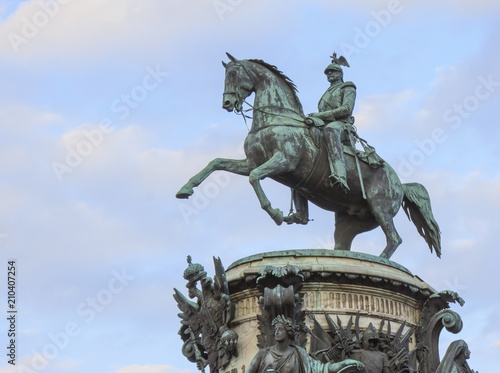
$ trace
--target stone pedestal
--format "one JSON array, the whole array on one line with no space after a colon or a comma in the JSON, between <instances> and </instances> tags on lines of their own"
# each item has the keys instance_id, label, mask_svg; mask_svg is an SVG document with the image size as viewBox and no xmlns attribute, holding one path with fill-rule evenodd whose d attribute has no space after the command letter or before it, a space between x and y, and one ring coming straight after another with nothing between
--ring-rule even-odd
<instances>
[{"instance_id":1,"label":"stone pedestal","mask_svg":"<svg viewBox=\"0 0 500 373\"><path fill-rule=\"evenodd\" d=\"M327 330L329 326L325 318L326 314L345 325L356 316L360 329L366 329L371 322L377 329L382 322L391 327L389 333L395 334L401 327L404 333L418 328L425 302L432 296L436 296L437 292L426 283L402 266L394 262L367 254L354 252L317 249L267 252L250 256L239 260L229 266L226 271L231 300L235 307L235 316L231 324L232 329L239 335L238 348L238 357L233 357L225 372L244 373L245 368L258 351L258 337L260 333L257 315L261 313L258 298L263 295L263 287L258 285L259 273L266 268L292 266L299 267L303 278L300 290L302 309L306 313L305 324L309 329L313 329L313 318ZM410 349L416 348L416 341L414 336L409 338ZM312 337L308 336L306 347L309 351Z\"/></svg>"}]
</instances>

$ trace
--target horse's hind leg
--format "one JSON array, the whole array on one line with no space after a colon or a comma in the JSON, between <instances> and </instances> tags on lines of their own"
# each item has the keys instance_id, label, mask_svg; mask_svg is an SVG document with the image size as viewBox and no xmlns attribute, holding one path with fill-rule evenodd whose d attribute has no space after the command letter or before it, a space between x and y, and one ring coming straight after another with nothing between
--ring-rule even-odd
<instances>
[{"instance_id":1,"label":"horse's hind leg","mask_svg":"<svg viewBox=\"0 0 500 373\"><path fill-rule=\"evenodd\" d=\"M216 158L210 162L205 168L195 175L177 192L176 197L179 198L188 198L194 193L193 188L199 186L209 175L215 171L220 170L226 171L244 176L248 176L250 172L247 159L239 160L220 158Z\"/></svg>"},{"instance_id":2,"label":"horse's hind leg","mask_svg":"<svg viewBox=\"0 0 500 373\"><path fill-rule=\"evenodd\" d=\"M380 255L380 257L388 259L391 257L397 248L402 242L401 238L396 230L393 220L393 215L383 210L379 207L380 208L372 208L372 213L385 234L387 243L385 249Z\"/></svg>"},{"instance_id":3,"label":"horse's hind leg","mask_svg":"<svg viewBox=\"0 0 500 373\"><path fill-rule=\"evenodd\" d=\"M350 250L353 239L359 234L376 228L378 224L375 219L371 218L360 220L357 216L346 213L335 213L335 228L334 235L335 245L334 250Z\"/></svg>"}]
</instances>

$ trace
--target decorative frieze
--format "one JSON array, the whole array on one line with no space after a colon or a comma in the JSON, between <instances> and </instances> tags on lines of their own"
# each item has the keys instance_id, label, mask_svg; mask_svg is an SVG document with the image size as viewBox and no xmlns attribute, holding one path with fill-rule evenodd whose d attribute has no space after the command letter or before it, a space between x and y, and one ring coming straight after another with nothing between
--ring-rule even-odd
<instances>
[{"instance_id":1,"label":"decorative frieze","mask_svg":"<svg viewBox=\"0 0 500 373\"><path fill-rule=\"evenodd\" d=\"M313 284L308 284L304 286L303 300L304 298L304 309L314 311L338 314L353 314L359 312L362 314L375 315L391 320L404 321L412 325L417 325L420 316L419 307L420 303L408 297L404 297L390 292L381 292L377 294L372 289L368 289L364 292L359 287L339 290L332 289L332 285L324 285L321 290L307 290L308 286Z\"/></svg>"}]
</instances>

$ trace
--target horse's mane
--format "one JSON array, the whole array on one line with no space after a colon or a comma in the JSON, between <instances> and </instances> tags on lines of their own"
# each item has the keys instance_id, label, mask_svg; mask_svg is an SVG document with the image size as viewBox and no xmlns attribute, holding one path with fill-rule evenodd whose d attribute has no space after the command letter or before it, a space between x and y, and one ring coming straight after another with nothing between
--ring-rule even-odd
<instances>
[{"instance_id":1,"label":"horse's mane","mask_svg":"<svg viewBox=\"0 0 500 373\"><path fill-rule=\"evenodd\" d=\"M297 94L298 90L294 82L274 65L272 65L262 60L258 59L249 59L247 60L258 64L266 68L272 72L272 73L281 78L290 89L296 101L299 106L300 111L303 112L302 104L301 103L299 99Z\"/></svg>"}]
</instances>

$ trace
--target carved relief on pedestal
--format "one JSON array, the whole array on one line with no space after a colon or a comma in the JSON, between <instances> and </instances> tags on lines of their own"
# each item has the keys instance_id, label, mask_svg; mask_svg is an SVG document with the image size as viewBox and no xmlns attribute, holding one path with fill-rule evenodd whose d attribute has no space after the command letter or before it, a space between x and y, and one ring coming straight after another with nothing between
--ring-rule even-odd
<instances>
[{"instance_id":1,"label":"carved relief on pedestal","mask_svg":"<svg viewBox=\"0 0 500 373\"><path fill-rule=\"evenodd\" d=\"M230 300L228 284L225 271L220 259L214 257L215 275L213 279L208 277L202 265L193 263L188 255L188 267L184 272L184 277L187 281L188 296L196 301L190 301L181 292L174 288L174 297L181 311L178 315L181 319L181 326L179 334L184 343L182 351L188 360L194 363L200 371L205 372L205 367L209 367L211 373L215 373L227 367L232 357L237 355L237 346L238 336L236 332L229 327L234 315L234 306ZM199 282L201 286L201 291L197 286Z\"/></svg>"},{"instance_id":2,"label":"carved relief on pedestal","mask_svg":"<svg viewBox=\"0 0 500 373\"><path fill-rule=\"evenodd\" d=\"M408 297L399 296L390 292L379 291L375 292L373 289L357 287L354 288L343 286L341 290L330 284L321 284L320 288L313 291L308 290L310 284L304 285L304 308L308 310L324 312L336 314L341 313L353 314L359 311L363 314L365 314L402 322L405 321L412 325L418 324L420 315L418 302Z\"/></svg>"},{"instance_id":3,"label":"carved relief on pedestal","mask_svg":"<svg viewBox=\"0 0 500 373\"><path fill-rule=\"evenodd\" d=\"M340 314L354 314L359 311L364 314L401 322L405 321L410 325L417 325L419 321L421 303L413 299L386 292L375 293L373 289L357 287L353 288L347 288L343 286L342 290L332 284L319 284L305 283L302 288L303 309L313 312ZM255 289L238 292L231 297L235 307L235 316L232 325L237 325L247 320L254 319L259 312L258 296L262 294Z\"/></svg>"},{"instance_id":4,"label":"carved relief on pedestal","mask_svg":"<svg viewBox=\"0 0 500 373\"><path fill-rule=\"evenodd\" d=\"M303 303L301 291L304 279L310 275L306 272L303 272L300 267L293 265L287 265L285 266L268 266L259 271L259 276L256 280L256 286L260 293L259 300L260 313L257 316L259 324L260 335L258 337L258 348L264 348L273 345L275 341L273 333L274 329L272 323L278 315L290 319L297 328L295 335L296 342L299 346L304 347L307 341L305 325L305 314L301 307Z\"/></svg>"},{"instance_id":5,"label":"carved relief on pedestal","mask_svg":"<svg viewBox=\"0 0 500 373\"><path fill-rule=\"evenodd\" d=\"M258 300L259 292L255 289L250 289L234 294L232 297L232 301L235 307L235 314L233 322L234 325L237 325L250 319L254 319L259 311L259 307Z\"/></svg>"},{"instance_id":6,"label":"carved relief on pedestal","mask_svg":"<svg viewBox=\"0 0 500 373\"><path fill-rule=\"evenodd\" d=\"M309 316L314 324L311 333L311 339L310 354L319 360L325 362L337 362L349 358L362 362L365 366L365 372L372 373L396 373L409 372L408 368L410 345L410 340L415 328L407 328L404 322L397 329L393 328L391 322L382 320L377 328L371 322L366 328L362 328L360 322L361 316L358 312L355 318L351 315L345 327L338 316L336 323L331 315L326 313L320 317ZM326 320L326 328L320 324L319 319Z\"/></svg>"},{"instance_id":7,"label":"carved relief on pedestal","mask_svg":"<svg viewBox=\"0 0 500 373\"><path fill-rule=\"evenodd\" d=\"M418 373L434 373L440 364L439 349L439 339L441 331L445 328L450 332L456 334L460 332L463 326L461 318L457 313L449 309L449 303L459 303L462 307L465 302L456 292L448 291L443 291L437 294L433 294L424 304L421 318L416 332L417 346L414 352L414 358L413 365L418 368Z\"/></svg>"}]
</instances>

